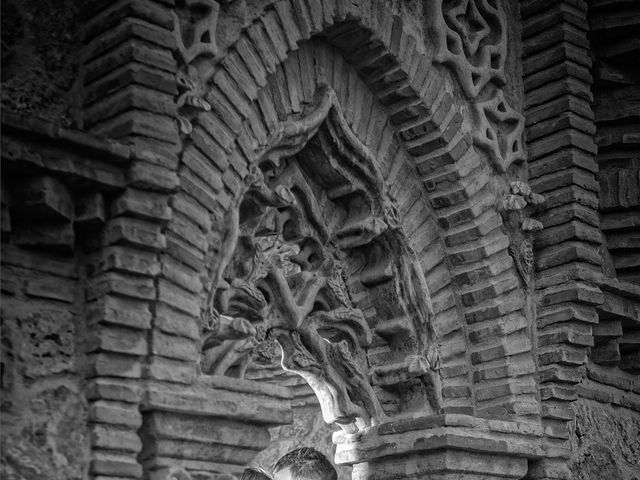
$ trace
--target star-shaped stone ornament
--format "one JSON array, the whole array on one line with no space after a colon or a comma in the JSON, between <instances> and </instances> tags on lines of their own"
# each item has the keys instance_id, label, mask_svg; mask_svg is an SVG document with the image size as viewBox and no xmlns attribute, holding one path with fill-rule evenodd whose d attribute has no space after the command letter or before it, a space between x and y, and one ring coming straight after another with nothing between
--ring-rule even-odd
<instances>
[{"instance_id":1,"label":"star-shaped stone ornament","mask_svg":"<svg viewBox=\"0 0 640 480\"><path fill-rule=\"evenodd\" d=\"M449 10L446 14L447 22L451 28L457 32L460 37L463 46L468 56L472 56L476 55L482 41L490 36L491 29L486 20L480 12L474 0L462 0L457 6Z\"/></svg>"}]
</instances>

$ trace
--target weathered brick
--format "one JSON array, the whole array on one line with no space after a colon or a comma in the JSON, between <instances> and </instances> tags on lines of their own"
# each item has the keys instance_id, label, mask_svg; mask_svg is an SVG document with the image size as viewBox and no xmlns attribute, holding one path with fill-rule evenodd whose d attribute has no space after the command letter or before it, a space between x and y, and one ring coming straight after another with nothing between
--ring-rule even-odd
<instances>
[{"instance_id":1,"label":"weathered brick","mask_svg":"<svg viewBox=\"0 0 640 480\"><path fill-rule=\"evenodd\" d=\"M130 110L98 124L94 125L91 129L93 133L117 139L134 135L146 137L170 144L175 144L179 141L177 126L173 118L169 116L157 114L138 109L136 110Z\"/></svg>"},{"instance_id":2,"label":"weathered brick","mask_svg":"<svg viewBox=\"0 0 640 480\"><path fill-rule=\"evenodd\" d=\"M547 347L538 349L537 353L540 365L546 365L555 364L573 366L579 366L586 363L586 350L582 347L577 347L564 344L562 345L555 345L551 347Z\"/></svg>"},{"instance_id":3,"label":"weathered brick","mask_svg":"<svg viewBox=\"0 0 640 480\"><path fill-rule=\"evenodd\" d=\"M111 477L140 478L142 475L142 466L137 461L136 457L132 455L128 456L125 454L115 452L108 450L93 450L90 468L90 472L94 475L105 475Z\"/></svg>"},{"instance_id":4,"label":"weathered brick","mask_svg":"<svg viewBox=\"0 0 640 480\"><path fill-rule=\"evenodd\" d=\"M244 62L246 67L259 87L263 87L266 83L266 77L267 73L256 51L248 38L242 35L235 45L236 50Z\"/></svg>"},{"instance_id":5,"label":"weathered brick","mask_svg":"<svg viewBox=\"0 0 640 480\"><path fill-rule=\"evenodd\" d=\"M208 242L203 232L199 229L197 225L188 218L179 213L175 212L171 220L168 225L168 230L183 238L187 242L203 252L207 251L209 246Z\"/></svg>"},{"instance_id":6,"label":"weathered brick","mask_svg":"<svg viewBox=\"0 0 640 480\"><path fill-rule=\"evenodd\" d=\"M164 279L160 279L158 286L158 300L163 302L185 313L196 316L200 314L200 297Z\"/></svg>"},{"instance_id":7,"label":"weathered brick","mask_svg":"<svg viewBox=\"0 0 640 480\"><path fill-rule=\"evenodd\" d=\"M169 335L153 330L151 340L151 350L152 354L175 359L195 362L199 358L200 352L197 347L197 343L191 339Z\"/></svg>"},{"instance_id":8,"label":"weathered brick","mask_svg":"<svg viewBox=\"0 0 640 480\"><path fill-rule=\"evenodd\" d=\"M34 223L15 225L12 230L11 239L16 246L34 249L48 249L49 252L58 252L66 254L71 254L75 246L75 234L72 222L57 223L39 222Z\"/></svg>"},{"instance_id":9,"label":"weathered brick","mask_svg":"<svg viewBox=\"0 0 640 480\"><path fill-rule=\"evenodd\" d=\"M238 85L224 69L219 69L213 78L213 82L233 106L240 118L244 120L247 117L252 113L248 97L247 97L242 94ZM222 120L226 120L225 118L221 116Z\"/></svg>"},{"instance_id":10,"label":"weathered brick","mask_svg":"<svg viewBox=\"0 0 640 480\"><path fill-rule=\"evenodd\" d=\"M87 352L101 351L143 356L147 354L148 348L146 333L140 330L119 327L102 326L90 332L87 341Z\"/></svg>"},{"instance_id":11,"label":"weathered brick","mask_svg":"<svg viewBox=\"0 0 640 480\"><path fill-rule=\"evenodd\" d=\"M585 224L579 221L571 221L571 222L545 229L537 234L534 243L534 247L539 249L561 243L567 241L573 241L577 240L598 245L602 244L603 238L600 230Z\"/></svg>"},{"instance_id":12,"label":"weathered brick","mask_svg":"<svg viewBox=\"0 0 640 480\"><path fill-rule=\"evenodd\" d=\"M196 376L196 364L192 362L187 362L174 360L158 356L151 356L147 370L148 376L153 379L185 384L191 384L194 380Z\"/></svg>"},{"instance_id":13,"label":"weathered brick","mask_svg":"<svg viewBox=\"0 0 640 480\"><path fill-rule=\"evenodd\" d=\"M166 191L171 191L176 189L177 184L176 179L175 170L179 162L178 151L179 149L177 144L169 144L165 142L158 141L148 137L129 137L126 142L131 144L132 152L131 157L135 160L128 174L128 180L130 185L151 190Z\"/></svg>"},{"instance_id":14,"label":"weathered brick","mask_svg":"<svg viewBox=\"0 0 640 480\"><path fill-rule=\"evenodd\" d=\"M600 265L602 260L595 246L576 241L568 241L539 251L535 261L537 270L542 271L549 268L565 264L574 261L582 261L596 265Z\"/></svg>"},{"instance_id":15,"label":"weathered brick","mask_svg":"<svg viewBox=\"0 0 640 480\"><path fill-rule=\"evenodd\" d=\"M192 197L185 193L181 193L170 198L170 205L175 211L179 212L187 217L198 225L204 233L209 232L212 226L211 214L204 208Z\"/></svg>"},{"instance_id":16,"label":"weathered brick","mask_svg":"<svg viewBox=\"0 0 640 480\"><path fill-rule=\"evenodd\" d=\"M167 236L167 253L175 259L186 264L195 270L202 268L204 257L203 252L187 243L180 237L168 231Z\"/></svg>"},{"instance_id":17,"label":"weathered brick","mask_svg":"<svg viewBox=\"0 0 640 480\"><path fill-rule=\"evenodd\" d=\"M122 326L131 328L146 329L150 328L151 324L151 314L147 303L116 296L105 295L96 302L89 304L87 316L89 325L93 327L98 323Z\"/></svg>"},{"instance_id":18,"label":"weathered brick","mask_svg":"<svg viewBox=\"0 0 640 480\"><path fill-rule=\"evenodd\" d=\"M13 209L34 220L39 219L59 220L66 221L73 219L74 215L74 204L68 189L61 181L56 178L47 176L26 180L13 193Z\"/></svg>"},{"instance_id":19,"label":"weathered brick","mask_svg":"<svg viewBox=\"0 0 640 480\"><path fill-rule=\"evenodd\" d=\"M198 272L189 267L175 261L170 256L163 256L162 261L162 275L169 280L187 290L196 294L201 292L203 288L202 282L198 276Z\"/></svg>"},{"instance_id":20,"label":"weathered brick","mask_svg":"<svg viewBox=\"0 0 640 480\"><path fill-rule=\"evenodd\" d=\"M165 249L166 245L166 240L163 234L161 225L137 219L121 217L108 221L104 233L104 243L107 245L121 243L129 244L153 250Z\"/></svg>"},{"instance_id":21,"label":"weathered brick","mask_svg":"<svg viewBox=\"0 0 640 480\"><path fill-rule=\"evenodd\" d=\"M187 315L164 304L160 303L155 306L155 327L166 333L183 337L193 340L198 340L200 337L200 328L198 322L194 316Z\"/></svg>"},{"instance_id":22,"label":"weathered brick","mask_svg":"<svg viewBox=\"0 0 640 480\"><path fill-rule=\"evenodd\" d=\"M86 394L88 400L110 400L118 402L133 403L139 403L142 398L142 390L140 386L130 380L115 379L109 378L97 378L90 381L87 386Z\"/></svg>"},{"instance_id":23,"label":"weathered brick","mask_svg":"<svg viewBox=\"0 0 640 480\"><path fill-rule=\"evenodd\" d=\"M168 197L163 194L149 192L131 188L127 188L125 192L115 199L111 205L111 215L115 217L123 215L132 216L153 221L168 221L171 217L171 211L167 204Z\"/></svg>"},{"instance_id":24,"label":"weathered brick","mask_svg":"<svg viewBox=\"0 0 640 480\"><path fill-rule=\"evenodd\" d=\"M103 10L97 10L96 7L102 6L97 2L86 13L90 15L87 20L85 36L85 40L89 40L104 31L110 30L121 22L123 18L136 18L167 29L171 29L173 25L173 20L170 12L167 6L148 0L136 0L131 1L111 3L107 3L107 7Z\"/></svg>"},{"instance_id":25,"label":"weathered brick","mask_svg":"<svg viewBox=\"0 0 640 480\"><path fill-rule=\"evenodd\" d=\"M90 441L92 448L101 449L101 448L136 453L140 452L142 448L142 444L141 440L136 432L127 431L105 425L97 424L90 427Z\"/></svg>"},{"instance_id":26,"label":"weathered brick","mask_svg":"<svg viewBox=\"0 0 640 480\"><path fill-rule=\"evenodd\" d=\"M573 281L548 288L540 292L540 306L547 306L566 301L577 301L593 305L602 304L604 300L602 293L598 287L579 281Z\"/></svg>"},{"instance_id":27,"label":"weathered brick","mask_svg":"<svg viewBox=\"0 0 640 480\"><path fill-rule=\"evenodd\" d=\"M168 50L156 47L136 39L126 42L91 61L87 62L85 82L88 83L94 81L124 65L131 63L141 64L175 74L177 67L176 61Z\"/></svg>"},{"instance_id":28,"label":"weathered brick","mask_svg":"<svg viewBox=\"0 0 640 480\"><path fill-rule=\"evenodd\" d=\"M89 230L90 229L95 230L105 223L107 217L105 199L103 194L99 192L89 192L80 197L75 206L75 216L74 223L76 227Z\"/></svg>"},{"instance_id":29,"label":"weathered brick","mask_svg":"<svg viewBox=\"0 0 640 480\"><path fill-rule=\"evenodd\" d=\"M99 256L93 262L89 259L87 271L90 275L111 270L145 275L150 276L156 276L160 270L160 265L155 253L136 249L131 247L123 246L113 246L104 248Z\"/></svg>"},{"instance_id":30,"label":"weathered brick","mask_svg":"<svg viewBox=\"0 0 640 480\"><path fill-rule=\"evenodd\" d=\"M115 425L119 425L136 429L142 425L142 415L138 408L139 406L126 403L104 400L98 400L90 404L89 409L89 420L95 423Z\"/></svg>"},{"instance_id":31,"label":"weathered brick","mask_svg":"<svg viewBox=\"0 0 640 480\"><path fill-rule=\"evenodd\" d=\"M216 115L222 123L226 127L233 132L237 133L240 125L241 125L243 118L233 106L229 99L225 95L219 87L213 86L207 90L206 99L212 108L212 114ZM204 122L214 122L215 120L210 118L209 120L205 119ZM225 144L226 140L224 136L219 139ZM211 127L214 126L207 123L207 126Z\"/></svg>"},{"instance_id":32,"label":"weathered brick","mask_svg":"<svg viewBox=\"0 0 640 480\"><path fill-rule=\"evenodd\" d=\"M28 280L26 284L25 292L28 296L53 300L69 303L73 303L76 296L76 291L77 287L76 283L67 279L52 277L47 276Z\"/></svg>"},{"instance_id":33,"label":"weathered brick","mask_svg":"<svg viewBox=\"0 0 640 480\"><path fill-rule=\"evenodd\" d=\"M90 280L87 290L87 299L91 300L99 298L107 294L117 294L138 299L150 300L155 299L155 289L153 279L145 277L134 276L122 273L110 272L106 272L98 275Z\"/></svg>"},{"instance_id":34,"label":"weathered brick","mask_svg":"<svg viewBox=\"0 0 640 480\"><path fill-rule=\"evenodd\" d=\"M86 126L90 127L104 120L133 109L162 115L173 116L177 115L177 107L172 95L142 86L136 85L130 85L110 94L104 94L97 102L85 107Z\"/></svg>"}]
</instances>

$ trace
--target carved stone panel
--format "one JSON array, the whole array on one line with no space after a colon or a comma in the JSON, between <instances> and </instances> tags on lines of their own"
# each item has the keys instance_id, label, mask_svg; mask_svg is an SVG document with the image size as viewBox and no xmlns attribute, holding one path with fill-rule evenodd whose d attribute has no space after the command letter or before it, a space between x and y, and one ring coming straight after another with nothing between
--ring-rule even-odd
<instances>
[{"instance_id":1,"label":"carved stone panel","mask_svg":"<svg viewBox=\"0 0 640 480\"><path fill-rule=\"evenodd\" d=\"M213 279L205 322L202 369L204 373L243 377L252 360L269 360L277 343L282 369L302 376L318 397L325 421L337 424L350 433L384 421L390 414L413 409L440 410L437 346L429 324L431 309L423 273L400 229L397 212L373 158L345 124L333 91L324 87L317 93L317 101L302 119L285 122L244 180L244 187L227 214L224 240L212 269ZM375 343L386 344L392 361L383 366L371 365L367 349ZM365 311L359 305L373 294L395 304ZM383 409L379 392L399 398L394 409ZM401 400L410 389L414 402Z\"/></svg>"},{"instance_id":2,"label":"carved stone panel","mask_svg":"<svg viewBox=\"0 0 640 480\"><path fill-rule=\"evenodd\" d=\"M505 84L504 69L506 54L506 34L504 13L499 0L437 0L429 3L430 17L436 49L436 61L445 64L454 70L464 92L470 98L475 98L491 80L499 85Z\"/></svg>"}]
</instances>

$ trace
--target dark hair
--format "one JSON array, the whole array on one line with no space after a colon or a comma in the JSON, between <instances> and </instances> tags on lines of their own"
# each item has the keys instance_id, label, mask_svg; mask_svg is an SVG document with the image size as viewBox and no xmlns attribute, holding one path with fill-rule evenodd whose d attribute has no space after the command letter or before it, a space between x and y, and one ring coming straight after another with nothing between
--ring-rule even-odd
<instances>
[{"instance_id":1,"label":"dark hair","mask_svg":"<svg viewBox=\"0 0 640 480\"><path fill-rule=\"evenodd\" d=\"M279 459L274 468L274 473L284 469L289 468L293 480L337 480L337 472L329 460L320 452L314 448L306 447L302 447L291 451Z\"/></svg>"},{"instance_id":2,"label":"dark hair","mask_svg":"<svg viewBox=\"0 0 640 480\"><path fill-rule=\"evenodd\" d=\"M240 480L272 480L270 476L263 470L258 468L245 468L242 476Z\"/></svg>"}]
</instances>

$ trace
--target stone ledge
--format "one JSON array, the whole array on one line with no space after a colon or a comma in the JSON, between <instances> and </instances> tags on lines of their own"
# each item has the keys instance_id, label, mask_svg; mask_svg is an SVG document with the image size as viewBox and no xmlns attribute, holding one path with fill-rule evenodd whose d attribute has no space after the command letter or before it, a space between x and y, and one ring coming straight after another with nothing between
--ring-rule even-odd
<instances>
[{"instance_id":1,"label":"stone ledge","mask_svg":"<svg viewBox=\"0 0 640 480\"><path fill-rule=\"evenodd\" d=\"M132 147L77 130L62 127L52 122L35 117L18 115L12 112L2 112L1 120L4 133L13 132L31 135L35 134L45 139L56 140L89 150L114 163L128 163L133 155Z\"/></svg>"},{"instance_id":2,"label":"stone ledge","mask_svg":"<svg viewBox=\"0 0 640 480\"><path fill-rule=\"evenodd\" d=\"M201 417L221 417L258 424L273 425L287 424L292 422L291 397L287 388L276 386L269 386L262 382L232 378L210 376L204 381L200 378L190 385L179 386L160 382L148 383L141 407L143 411L159 411L179 413Z\"/></svg>"},{"instance_id":3,"label":"stone ledge","mask_svg":"<svg viewBox=\"0 0 640 480\"><path fill-rule=\"evenodd\" d=\"M543 427L533 423L483 419L467 415L445 414L397 421L379 425L356 435L349 435L342 432L334 432L333 441L337 445L336 463L348 465L404 455L441 450L471 452L520 458L524 460L541 458L551 455L560 455L564 452L549 452L543 442Z\"/></svg>"}]
</instances>

